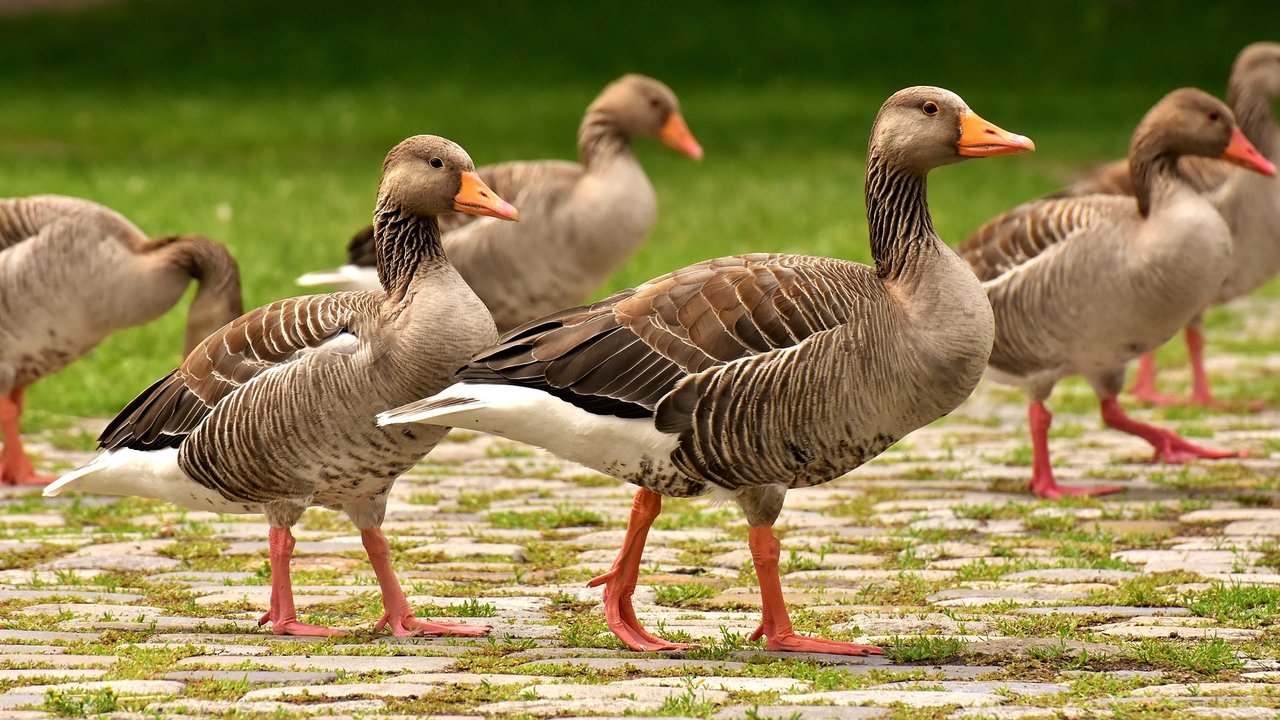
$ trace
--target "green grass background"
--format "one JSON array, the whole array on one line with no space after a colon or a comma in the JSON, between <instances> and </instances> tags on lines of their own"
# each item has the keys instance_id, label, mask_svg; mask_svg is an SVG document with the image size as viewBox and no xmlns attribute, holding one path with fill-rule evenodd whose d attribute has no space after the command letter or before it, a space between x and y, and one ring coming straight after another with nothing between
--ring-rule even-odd
<instances>
[{"instance_id":1,"label":"green grass background","mask_svg":"<svg viewBox=\"0 0 1280 720\"><path fill-rule=\"evenodd\" d=\"M714 2L419 2L141 0L56 12L0 17L0 196L53 192L87 197L119 209L152 235L199 231L225 242L240 259L249 307L298 292L291 280L301 272L340 263L346 238L370 217L382 155L403 137L428 131L459 141L479 164L518 158L574 157L576 126L587 103L608 81L629 70L652 74L674 87L707 157L698 165L650 143L637 148L661 199L660 220L649 245L611 281L610 288L628 285L699 259L744 251L793 251L867 260L861 165L870 123L883 98L903 85L936 84L956 90L985 118L1037 141L1034 155L971 162L939 171L931 180L930 199L939 233L955 244L991 214L1060 185L1090 163L1123 155L1133 124L1152 103L1174 86L1197 85L1221 95L1234 54L1247 42L1280 36L1280 3L1234 1L1207 3L1128 1L942 3ZM114 336L88 357L32 389L33 415L109 415L179 360L185 303L158 322Z\"/></svg>"}]
</instances>

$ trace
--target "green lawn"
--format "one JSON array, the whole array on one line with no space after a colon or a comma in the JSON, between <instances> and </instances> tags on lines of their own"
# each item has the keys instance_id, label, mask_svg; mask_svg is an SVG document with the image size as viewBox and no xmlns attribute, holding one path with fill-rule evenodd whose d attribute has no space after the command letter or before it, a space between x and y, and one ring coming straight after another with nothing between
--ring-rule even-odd
<instances>
[{"instance_id":1,"label":"green lawn","mask_svg":"<svg viewBox=\"0 0 1280 720\"><path fill-rule=\"evenodd\" d=\"M0 18L0 196L53 192L89 197L120 210L150 233L202 232L226 242L241 261L249 307L294 293L293 276L341 261L344 241L371 213L381 159L394 142L427 131L456 139L481 163L518 158L573 157L575 128L587 103L606 82L627 71L647 72L671 84L707 154L699 165L649 144L639 150L661 199L660 221L649 246L621 271L611 286L626 286L695 260L735 252L773 250L867 258L860 173L869 124L883 97L903 86L928 82L957 90L986 119L1037 140L1037 154L969 163L936 173L930 193L936 224L944 238L957 243L985 218L1028 197L1053 189L1089 163L1122 154L1133 125L1150 104L1174 86L1195 84L1221 94L1232 57L1262 29L1280 29L1280 2L882 3L778 2L760 6L734 2L374 3L147 0L52 14ZM179 360L183 308L146 328L119 334L70 369L37 385L31 394L36 423L56 415L108 415Z\"/></svg>"}]
</instances>

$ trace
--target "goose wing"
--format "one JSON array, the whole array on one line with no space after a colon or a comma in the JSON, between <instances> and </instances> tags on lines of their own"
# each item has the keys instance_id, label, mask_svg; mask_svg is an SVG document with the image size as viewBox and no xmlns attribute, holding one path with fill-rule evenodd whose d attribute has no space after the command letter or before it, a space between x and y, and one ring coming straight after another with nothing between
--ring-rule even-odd
<instances>
[{"instance_id":1,"label":"goose wing","mask_svg":"<svg viewBox=\"0 0 1280 720\"><path fill-rule=\"evenodd\" d=\"M493 348L479 355L459 373L462 380L517 384L540 389L594 413L631 417L652 417L660 401L686 377L726 363L796 345L812 335L848 322L857 304L856 293L849 291L848 281L859 266L844 261L791 255L758 254L720 258L692 265L585 307L566 310L513 329Z\"/></svg>"},{"instance_id":2,"label":"goose wing","mask_svg":"<svg viewBox=\"0 0 1280 720\"><path fill-rule=\"evenodd\" d=\"M356 351L360 320L375 311L379 299L377 293L339 293L286 299L255 309L221 328L196 347L181 366L146 389L113 419L98 439L103 449L131 448L141 450L176 447L205 420L216 405L258 377L297 361L309 353L326 352L350 353Z\"/></svg>"},{"instance_id":3,"label":"goose wing","mask_svg":"<svg viewBox=\"0 0 1280 720\"><path fill-rule=\"evenodd\" d=\"M957 253L970 264L980 281L987 282L1025 265L1088 227L1103 221L1121 205L1133 203L1114 196L1091 196L1080 198L1063 198L1034 201L1019 206L987 222L956 249Z\"/></svg>"}]
</instances>

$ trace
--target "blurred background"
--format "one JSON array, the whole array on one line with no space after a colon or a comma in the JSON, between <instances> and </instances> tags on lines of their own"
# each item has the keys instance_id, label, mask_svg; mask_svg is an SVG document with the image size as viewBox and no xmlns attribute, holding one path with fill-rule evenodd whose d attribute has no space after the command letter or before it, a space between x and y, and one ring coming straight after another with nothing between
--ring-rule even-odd
<instances>
[{"instance_id":1,"label":"blurred background","mask_svg":"<svg viewBox=\"0 0 1280 720\"><path fill-rule=\"evenodd\" d=\"M382 157L399 140L417 133L443 134L465 146L479 165L513 159L574 158L576 127L589 101L613 78L632 71L653 75L673 87L707 156L697 164L649 142L636 147L660 198L659 222L649 244L605 289L621 287L707 257L746 251L790 251L868 260L862 191L863 156L871 121L884 97L907 84L934 84L957 91L982 117L1037 141L1037 153L945 167L930 179L930 200L939 234L955 245L989 216L1062 185L1096 162L1123 156L1133 127L1149 106L1175 86L1196 85L1222 97L1233 56L1249 41L1280 39L1280 3L1270 0L1203 3L1094 0L1074 2L654 2L350 2L346 0L125 0L100 2L0 0L0 197L55 192L85 197L118 209L151 235L200 232L225 242L240 259L248 307L300 292L291 281L304 271L341 264L347 238L370 219ZM179 361L185 302L157 324L115 336L84 360L32 388L32 428L65 415L108 416Z\"/></svg>"}]
</instances>

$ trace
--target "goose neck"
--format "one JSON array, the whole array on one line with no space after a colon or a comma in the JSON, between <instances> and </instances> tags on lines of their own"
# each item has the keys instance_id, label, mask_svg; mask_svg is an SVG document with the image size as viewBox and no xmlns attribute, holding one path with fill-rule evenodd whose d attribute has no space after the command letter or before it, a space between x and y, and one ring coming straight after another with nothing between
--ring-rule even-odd
<instances>
[{"instance_id":1,"label":"goose neck","mask_svg":"<svg viewBox=\"0 0 1280 720\"><path fill-rule=\"evenodd\" d=\"M421 216L408 213L396 204L380 198L374 219L374 240L377 271L381 285L391 299L403 298L419 269L428 266L447 263L441 240L440 230L435 216Z\"/></svg>"},{"instance_id":2,"label":"goose neck","mask_svg":"<svg viewBox=\"0 0 1280 720\"><path fill-rule=\"evenodd\" d=\"M932 223L927 204L927 185L925 176L904 166L893 163L873 151L869 156L866 178L866 202L870 244L878 275L883 279L894 279L910 267L910 258L938 241Z\"/></svg>"},{"instance_id":3,"label":"goose neck","mask_svg":"<svg viewBox=\"0 0 1280 720\"><path fill-rule=\"evenodd\" d=\"M1161 198L1177 186L1187 184L1177 167L1178 155L1151 137L1138 137L1131 147L1129 158L1131 180L1140 213L1143 217L1149 216L1154 204L1158 204Z\"/></svg>"},{"instance_id":4,"label":"goose neck","mask_svg":"<svg viewBox=\"0 0 1280 720\"><path fill-rule=\"evenodd\" d=\"M578 148L579 160L588 171L600 168L619 157L633 157L629 136L606 108L591 108L584 117L578 133Z\"/></svg>"},{"instance_id":5,"label":"goose neck","mask_svg":"<svg viewBox=\"0 0 1280 720\"><path fill-rule=\"evenodd\" d=\"M1232 108L1242 132L1265 157L1274 160L1280 159L1280 125L1277 124L1273 106L1276 98L1269 96L1258 88L1233 79L1228 91L1228 101Z\"/></svg>"}]
</instances>

